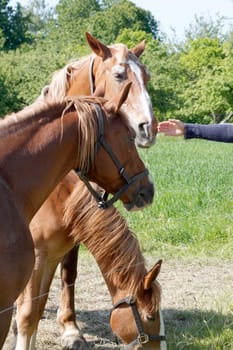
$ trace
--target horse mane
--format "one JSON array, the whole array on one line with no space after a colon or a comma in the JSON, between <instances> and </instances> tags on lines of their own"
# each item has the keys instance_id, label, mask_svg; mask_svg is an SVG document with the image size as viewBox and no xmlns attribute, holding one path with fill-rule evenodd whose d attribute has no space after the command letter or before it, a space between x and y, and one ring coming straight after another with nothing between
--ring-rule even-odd
<instances>
[{"instance_id":1,"label":"horse mane","mask_svg":"<svg viewBox=\"0 0 233 350\"><path fill-rule=\"evenodd\" d=\"M79 180L65 204L64 211L64 219L65 225L71 229L71 237L76 242L82 242L94 256L102 272L104 278L111 279L114 285L123 290L127 290L129 293L136 294L142 286L143 277L146 272L144 259L141 253L138 240L129 229L125 220L114 207L103 210L98 208L96 202L84 184Z\"/></svg>"},{"instance_id":2,"label":"horse mane","mask_svg":"<svg viewBox=\"0 0 233 350\"><path fill-rule=\"evenodd\" d=\"M101 106L105 100L103 98L88 96L83 96L79 97L70 97L66 98L67 103L68 102L67 106L63 112L63 116L70 108L74 107L76 111L78 116L77 121L77 129L79 133L77 140L77 157L79 160L79 170L81 170L85 173L87 173L94 161L95 155L95 145L97 137L98 129L98 125L96 112L94 108L94 104L98 104ZM107 117L107 114L104 115Z\"/></svg>"},{"instance_id":3,"label":"horse mane","mask_svg":"<svg viewBox=\"0 0 233 350\"><path fill-rule=\"evenodd\" d=\"M73 79L75 74L74 73L75 70L79 70L79 72L82 68L90 58L91 55L87 55L78 60L72 61L66 65L62 68L58 70L53 73L52 79L49 85L42 89L41 94L38 99L42 99L47 97L45 96L49 94L50 101L51 100L55 102L58 102L62 101L65 97L69 88L71 84L72 86Z\"/></svg>"},{"instance_id":4,"label":"horse mane","mask_svg":"<svg viewBox=\"0 0 233 350\"><path fill-rule=\"evenodd\" d=\"M25 126L29 125L28 120L31 117L33 117L32 121L36 121L44 111L48 109L51 104L49 103L45 103L44 101L40 100L41 101L36 101L30 105L15 113L11 113L6 115L4 118L0 119L1 133L3 135L8 134L12 131L16 132L16 131L21 129L25 124ZM63 104L63 109L65 106L65 104Z\"/></svg>"},{"instance_id":5,"label":"horse mane","mask_svg":"<svg viewBox=\"0 0 233 350\"><path fill-rule=\"evenodd\" d=\"M95 103L102 105L105 100L101 98L86 96L88 97L69 97L59 103L49 102L38 100L17 113L10 114L0 121L1 128L0 133L1 136L10 135L10 133L22 132L27 127L33 124L37 127L39 120L40 124L44 117L47 120L53 120L57 118L61 118L61 139L62 141L64 119L68 112L77 112L77 158L79 161L79 170L86 172L88 171L93 163L95 155L95 143L97 138L98 126L96 112L94 108Z\"/></svg>"}]
</instances>

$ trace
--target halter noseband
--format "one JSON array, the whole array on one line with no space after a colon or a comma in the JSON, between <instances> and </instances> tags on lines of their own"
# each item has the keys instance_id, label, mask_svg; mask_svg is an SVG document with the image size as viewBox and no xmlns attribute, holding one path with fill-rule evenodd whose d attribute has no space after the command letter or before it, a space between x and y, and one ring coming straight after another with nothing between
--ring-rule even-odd
<instances>
[{"instance_id":1,"label":"halter noseband","mask_svg":"<svg viewBox=\"0 0 233 350\"><path fill-rule=\"evenodd\" d=\"M118 171L120 175L123 179L125 181L125 185L124 185L113 195L111 199L107 199L109 194L105 191L102 195L95 190L88 180L86 174L85 174L77 169L75 170L80 178L85 184L98 203L98 207L102 209L106 209L112 205L127 191L130 185L131 185L143 177L149 174L148 170L146 169L142 172L135 175L131 177L128 176L125 169L120 162L113 152L110 145L104 138L104 126L102 110L98 104L94 104L96 112L98 124L98 133L97 140L95 146L95 153L97 153L101 145L109 155L115 164Z\"/></svg>"},{"instance_id":2,"label":"halter noseband","mask_svg":"<svg viewBox=\"0 0 233 350\"><path fill-rule=\"evenodd\" d=\"M167 340L165 339L167 338L163 335L149 335L144 332L142 322L138 310L135 297L130 295L122 299L121 299L113 305L111 312L118 307L123 304L126 304L131 307L133 314L136 326L137 326L138 334L137 338L130 343L124 346L124 350L130 350L134 349L135 346L145 344L151 341L157 341L159 342ZM110 316L111 318L111 313Z\"/></svg>"}]
</instances>

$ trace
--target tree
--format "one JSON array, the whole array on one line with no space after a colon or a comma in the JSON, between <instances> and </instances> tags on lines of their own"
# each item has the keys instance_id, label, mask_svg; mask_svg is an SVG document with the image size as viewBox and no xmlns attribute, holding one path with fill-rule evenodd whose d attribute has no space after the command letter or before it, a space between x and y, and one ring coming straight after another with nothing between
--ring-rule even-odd
<instances>
[{"instance_id":1,"label":"tree","mask_svg":"<svg viewBox=\"0 0 233 350\"><path fill-rule=\"evenodd\" d=\"M36 35L40 34L42 31L44 36L45 32L45 29L47 25L48 22L53 19L54 10L46 5L45 0L32 0L22 11L25 18L29 18L30 20L28 23L28 30L31 34Z\"/></svg>"},{"instance_id":2,"label":"tree","mask_svg":"<svg viewBox=\"0 0 233 350\"><path fill-rule=\"evenodd\" d=\"M138 8L135 4L130 1L126 0L119 0L117 1L112 1L112 5L108 7L107 6L90 19L87 25L89 29L93 34L97 36L102 40L109 44L113 43L116 39L121 33L125 29L130 28L131 31L143 31L147 33L151 33L155 39L158 35L158 27L157 23L151 13L142 9Z\"/></svg>"},{"instance_id":3,"label":"tree","mask_svg":"<svg viewBox=\"0 0 233 350\"><path fill-rule=\"evenodd\" d=\"M2 46L2 50L8 50L15 49L23 43L31 43L31 38L28 32L28 24L29 18L23 16L22 9L21 5L18 3L15 9L10 6L8 6L9 0L3 0L0 4L0 20L1 38L3 35L4 41Z\"/></svg>"},{"instance_id":4,"label":"tree","mask_svg":"<svg viewBox=\"0 0 233 350\"><path fill-rule=\"evenodd\" d=\"M184 103L181 112L186 120L204 122L212 122L217 123L226 118L227 114L233 110L232 106L233 99L231 97L233 86L233 80L229 81L229 76L232 76L232 65L230 65L229 54L231 58L233 58L232 53L229 52L228 57L224 51L224 44L217 38L200 37L194 40L189 40L186 50L180 55L180 65L182 66L185 79L183 84L184 88L182 94Z\"/></svg>"},{"instance_id":5,"label":"tree","mask_svg":"<svg viewBox=\"0 0 233 350\"><path fill-rule=\"evenodd\" d=\"M201 37L204 38L215 38L224 39L223 31L224 23L224 17L220 17L219 15L215 21L211 17L207 19L203 16L195 16L194 18L194 22L189 25L188 29L185 30L185 36L187 41L196 39Z\"/></svg>"},{"instance_id":6,"label":"tree","mask_svg":"<svg viewBox=\"0 0 233 350\"><path fill-rule=\"evenodd\" d=\"M158 31L157 23L151 13L139 8L129 0L111 0L107 1L87 0L85 2L81 0L60 0L60 1L55 10L57 18L55 25L52 29L53 35L55 32L60 33L59 38L62 40L70 41L74 42L78 40L80 44L84 44L84 32L88 31L107 44L113 43L124 28L130 28L134 31L142 30L153 35L156 38Z\"/></svg>"}]
</instances>

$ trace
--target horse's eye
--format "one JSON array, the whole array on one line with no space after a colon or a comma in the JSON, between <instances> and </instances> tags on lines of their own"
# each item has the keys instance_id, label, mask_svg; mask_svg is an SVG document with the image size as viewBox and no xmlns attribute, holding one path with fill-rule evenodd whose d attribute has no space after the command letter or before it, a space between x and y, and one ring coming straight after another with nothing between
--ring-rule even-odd
<instances>
[{"instance_id":1,"label":"horse's eye","mask_svg":"<svg viewBox=\"0 0 233 350\"><path fill-rule=\"evenodd\" d=\"M148 314L147 316L146 316L148 321L155 321L155 319L153 315Z\"/></svg>"},{"instance_id":2,"label":"horse's eye","mask_svg":"<svg viewBox=\"0 0 233 350\"><path fill-rule=\"evenodd\" d=\"M126 74L125 67L122 65L117 65L112 68L112 73L114 77L117 81L121 81L126 79Z\"/></svg>"},{"instance_id":3,"label":"horse's eye","mask_svg":"<svg viewBox=\"0 0 233 350\"><path fill-rule=\"evenodd\" d=\"M123 73L116 73L115 76L116 80L117 80L121 81L125 79L125 74Z\"/></svg>"}]
</instances>

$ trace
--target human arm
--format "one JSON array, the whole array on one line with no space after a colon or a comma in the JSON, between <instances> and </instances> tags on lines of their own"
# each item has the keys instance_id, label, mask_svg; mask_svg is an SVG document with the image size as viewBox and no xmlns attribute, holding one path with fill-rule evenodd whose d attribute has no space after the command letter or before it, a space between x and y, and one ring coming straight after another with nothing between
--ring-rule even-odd
<instances>
[{"instance_id":1,"label":"human arm","mask_svg":"<svg viewBox=\"0 0 233 350\"><path fill-rule=\"evenodd\" d=\"M179 136L183 135L187 139L196 138L209 140L211 141L228 142L233 143L233 124L215 124L205 125L199 124L183 123L178 120L171 119L164 122L159 123L158 131L163 133L168 136Z\"/></svg>"},{"instance_id":2,"label":"human arm","mask_svg":"<svg viewBox=\"0 0 233 350\"><path fill-rule=\"evenodd\" d=\"M169 120L161 122L158 125L158 132L163 133L167 136L180 136L184 135L185 131L185 124L179 120L175 119L169 119Z\"/></svg>"}]
</instances>

